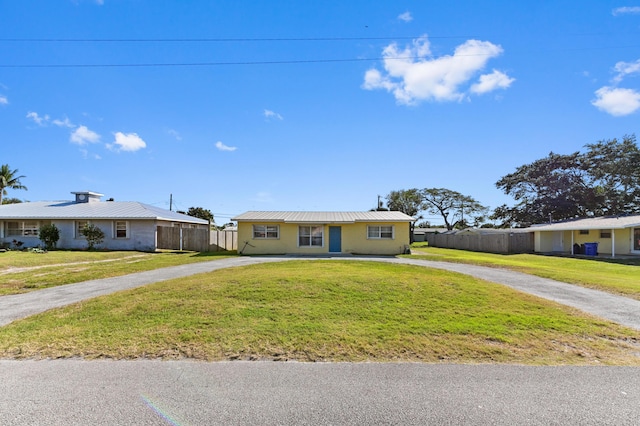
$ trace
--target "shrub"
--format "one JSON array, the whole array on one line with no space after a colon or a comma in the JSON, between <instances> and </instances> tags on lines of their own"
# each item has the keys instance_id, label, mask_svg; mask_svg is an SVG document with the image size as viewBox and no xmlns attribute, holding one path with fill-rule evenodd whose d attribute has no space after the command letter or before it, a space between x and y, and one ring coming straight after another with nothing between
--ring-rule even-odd
<instances>
[{"instance_id":1,"label":"shrub","mask_svg":"<svg viewBox=\"0 0 640 426\"><path fill-rule=\"evenodd\" d=\"M88 250L94 250L95 246L100 244L104 241L105 236L104 232L98 227L92 224L87 224L81 231L82 235L86 238L88 245Z\"/></svg>"},{"instance_id":2,"label":"shrub","mask_svg":"<svg viewBox=\"0 0 640 426\"><path fill-rule=\"evenodd\" d=\"M48 225L44 225L40 227L39 232L39 238L43 243L46 250L54 250L60 237L60 233L58 228L53 224Z\"/></svg>"}]
</instances>

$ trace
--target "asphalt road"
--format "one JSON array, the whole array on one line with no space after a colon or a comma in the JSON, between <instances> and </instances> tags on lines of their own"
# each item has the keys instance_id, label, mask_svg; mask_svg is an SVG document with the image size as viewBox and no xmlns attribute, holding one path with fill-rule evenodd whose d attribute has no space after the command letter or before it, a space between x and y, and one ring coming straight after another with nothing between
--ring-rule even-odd
<instances>
[{"instance_id":1,"label":"asphalt road","mask_svg":"<svg viewBox=\"0 0 640 426\"><path fill-rule=\"evenodd\" d=\"M0 425L356 425L640 425L640 369L619 367L533 367L529 366L330 363L251 362L107 361L56 360L52 361L0 361Z\"/></svg>"}]
</instances>

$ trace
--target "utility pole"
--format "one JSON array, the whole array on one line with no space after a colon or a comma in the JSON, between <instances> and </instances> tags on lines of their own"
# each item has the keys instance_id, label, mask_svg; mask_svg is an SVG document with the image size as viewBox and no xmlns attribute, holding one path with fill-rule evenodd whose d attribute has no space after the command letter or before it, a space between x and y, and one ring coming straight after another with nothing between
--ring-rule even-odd
<instances>
[{"instance_id":1,"label":"utility pole","mask_svg":"<svg viewBox=\"0 0 640 426\"><path fill-rule=\"evenodd\" d=\"M169 210L172 211L172 194L170 194L170 206Z\"/></svg>"}]
</instances>

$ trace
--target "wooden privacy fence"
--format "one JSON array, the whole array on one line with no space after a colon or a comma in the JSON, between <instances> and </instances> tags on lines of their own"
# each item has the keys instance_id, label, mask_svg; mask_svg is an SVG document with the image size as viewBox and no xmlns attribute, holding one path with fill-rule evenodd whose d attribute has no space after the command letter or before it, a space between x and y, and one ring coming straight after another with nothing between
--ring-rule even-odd
<instances>
[{"instance_id":1,"label":"wooden privacy fence","mask_svg":"<svg viewBox=\"0 0 640 426\"><path fill-rule=\"evenodd\" d=\"M431 247L449 248L473 251L505 254L526 253L534 252L534 234L529 232L519 232L515 233L506 232L502 233L482 234L426 234L425 239Z\"/></svg>"},{"instance_id":2,"label":"wooden privacy fence","mask_svg":"<svg viewBox=\"0 0 640 426\"><path fill-rule=\"evenodd\" d=\"M226 251L237 250L237 232L228 230L218 230L183 228L175 227L157 226L157 249L179 250L203 252L216 251Z\"/></svg>"},{"instance_id":3,"label":"wooden privacy fence","mask_svg":"<svg viewBox=\"0 0 640 426\"><path fill-rule=\"evenodd\" d=\"M227 230L215 230L210 232L210 244L209 251L226 251L237 250L238 244L237 231Z\"/></svg>"},{"instance_id":4,"label":"wooden privacy fence","mask_svg":"<svg viewBox=\"0 0 640 426\"><path fill-rule=\"evenodd\" d=\"M157 226L157 249L181 250L203 252L209 251L210 238L208 229L200 229L159 226Z\"/></svg>"}]
</instances>

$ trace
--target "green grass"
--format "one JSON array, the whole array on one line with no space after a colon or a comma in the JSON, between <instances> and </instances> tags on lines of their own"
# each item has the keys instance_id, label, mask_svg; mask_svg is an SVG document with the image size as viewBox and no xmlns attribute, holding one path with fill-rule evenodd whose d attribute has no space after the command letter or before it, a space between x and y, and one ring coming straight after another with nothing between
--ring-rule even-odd
<instances>
[{"instance_id":1,"label":"green grass","mask_svg":"<svg viewBox=\"0 0 640 426\"><path fill-rule=\"evenodd\" d=\"M62 251L52 251L45 253L36 253L25 251L11 251L0 254L0 295L18 294L49 287L95 279L117 276L170 266L212 260L236 254L227 252L207 253L175 252L149 253L125 251L116 252Z\"/></svg>"},{"instance_id":2,"label":"green grass","mask_svg":"<svg viewBox=\"0 0 640 426\"><path fill-rule=\"evenodd\" d=\"M413 254L407 257L439 261L475 264L485 266L505 268L537 276L596 289L640 300L640 260L605 261L593 259L573 258L528 254L506 255L429 247L421 244L417 244L412 247Z\"/></svg>"},{"instance_id":3,"label":"green grass","mask_svg":"<svg viewBox=\"0 0 640 426\"><path fill-rule=\"evenodd\" d=\"M605 321L584 315L572 309L497 285L455 273L420 267L356 261L293 261L233 268L155 284L98 298L17 321L0 329L0 358L51 358L70 357L126 359L143 358L220 360L251 359L316 361L396 361L537 364L589 364L640 365L640 346L637 332Z\"/></svg>"}]
</instances>

